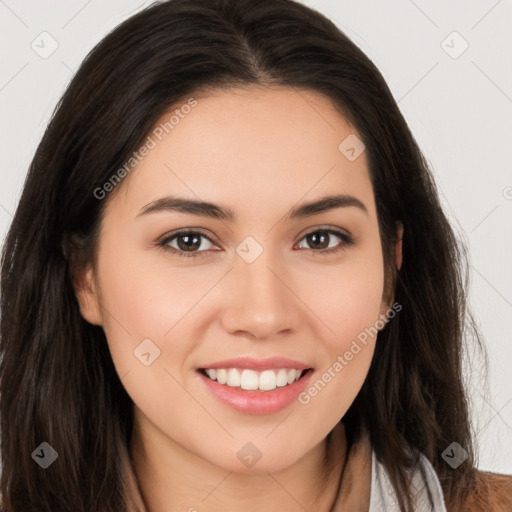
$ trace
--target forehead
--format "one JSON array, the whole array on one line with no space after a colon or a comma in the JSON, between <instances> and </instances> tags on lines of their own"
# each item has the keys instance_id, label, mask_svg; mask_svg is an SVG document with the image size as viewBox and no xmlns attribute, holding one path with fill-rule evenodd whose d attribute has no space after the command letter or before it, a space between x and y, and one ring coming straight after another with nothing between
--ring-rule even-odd
<instances>
[{"instance_id":1,"label":"forehead","mask_svg":"<svg viewBox=\"0 0 512 512\"><path fill-rule=\"evenodd\" d=\"M334 193L350 193L372 203L373 195L364 151L355 159L349 159L344 151L347 141L361 139L358 133L338 111L330 99L317 92L277 86L266 88L252 86L241 88L220 90L194 96L194 103L186 100L174 106L163 115L148 135L146 141L151 148L119 186L124 205L135 214L145 205L167 193L203 199L231 205L251 207L262 210Z\"/></svg>"}]
</instances>

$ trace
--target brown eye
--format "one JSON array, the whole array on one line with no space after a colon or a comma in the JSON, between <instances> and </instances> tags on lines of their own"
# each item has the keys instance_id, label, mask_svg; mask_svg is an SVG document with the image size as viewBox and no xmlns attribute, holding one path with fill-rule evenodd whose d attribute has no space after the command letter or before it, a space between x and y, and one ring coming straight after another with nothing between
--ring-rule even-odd
<instances>
[{"instance_id":1,"label":"brown eye","mask_svg":"<svg viewBox=\"0 0 512 512\"><path fill-rule=\"evenodd\" d=\"M160 246L170 250L179 256L190 257L202 256L204 252L206 252L208 248L208 243L213 245L212 241L205 235L199 232L193 231L181 231L165 238L157 244ZM175 241L177 245L172 245ZM204 240L206 240L206 248L205 245Z\"/></svg>"},{"instance_id":2,"label":"brown eye","mask_svg":"<svg viewBox=\"0 0 512 512\"><path fill-rule=\"evenodd\" d=\"M309 234L305 237L309 245L316 249L325 249L329 247L329 242L331 238L332 238L330 234L325 231L316 231L316 232Z\"/></svg>"},{"instance_id":3,"label":"brown eye","mask_svg":"<svg viewBox=\"0 0 512 512\"><path fill-rule=\"evenodd\" d=\"M318 229L305 235L302 240L305 240L309 247L301 247L303 248L310 249L321 254L332 253L339 251L354 243L353 239L345 233L337 230L329 229ZM341 239L341 242L336 243L336 238Z\"/></svg>"}]
</instances>

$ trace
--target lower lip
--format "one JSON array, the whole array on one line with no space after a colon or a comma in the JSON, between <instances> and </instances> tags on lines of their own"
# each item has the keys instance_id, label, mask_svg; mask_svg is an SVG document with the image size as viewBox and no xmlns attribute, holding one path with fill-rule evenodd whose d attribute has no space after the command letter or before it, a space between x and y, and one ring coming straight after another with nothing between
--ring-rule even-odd
<instances>
[{"instance_id":1,"label":"lower lip","mask_svg":"<svg viewBox=\"0 0 512 512\"><path fill-rule=\"evenodd\" d=\"M283 386L270 391L251 391L230 387L219 383L198 372L202 380L213 395L223 403L239 412L255 415L262 415L276 413L291 404L306 387L311 377L312 370L307 370L307 373L297 381L289 385Z\"/></svg>"}]
</instances>

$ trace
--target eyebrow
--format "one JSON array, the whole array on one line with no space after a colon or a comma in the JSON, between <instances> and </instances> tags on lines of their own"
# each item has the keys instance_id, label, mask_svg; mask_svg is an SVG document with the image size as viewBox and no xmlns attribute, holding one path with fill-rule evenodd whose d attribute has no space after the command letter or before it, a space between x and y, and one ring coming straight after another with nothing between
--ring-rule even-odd
<instances>
[{"instance_id":1,"label":"eyebrow","mask_svg":"<svg viewBox=\"0 0 512 512\"><path fill-rule=\"evenodd\" d=\"M143 216L151 213L164 211L173 212L178 212L224 220L231 222L236 222L236 215L233 209L209 202L189 199L172 196L167 196L156 200L144 206L141 210L137 217ZM317 200L304 203L290 210L284 219L289 220L296 220L305 218L335 209L340 208L353 207L357 208L368 215L368 211L365 205L358 199L351 195L340 194L336 195L325 196Z\"/></svg>"}]
</instances>

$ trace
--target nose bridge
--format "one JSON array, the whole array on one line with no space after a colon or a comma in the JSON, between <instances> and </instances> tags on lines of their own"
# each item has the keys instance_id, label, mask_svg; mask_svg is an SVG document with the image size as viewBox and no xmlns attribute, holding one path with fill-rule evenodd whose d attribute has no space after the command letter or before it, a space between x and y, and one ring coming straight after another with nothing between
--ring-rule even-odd
<instances>
[{"instance_id":1,"label":"nose bridge","mask_svg":"<svg viewBox=\"0 0 512 512\"><path fill-rule=\"evenodd\" d=\"M231 281L229 325L225 326L231 330L246 330L258 337L269 336L292 326L293 295L285 283L286 277L282 276L283 272L274 251L269 248L265 248L253 240L245 240L237 249L238 257L236 258Z\"/></svg>"},{"instance_id":2,"label":"nose bridge","mask_svg":"<svg viewBox=\"0 0 512 512\"><path fill-rule=\"evenodd\" d=\"M248 300L250 297L253 307L264 308L262 309L276 307L272 302L282 303L282 300L278 300L282 294L282 283L276 276L276 271L278 266L276 263L277 259L271 249L265 248L253 261L240 258L236 265L236 272L240 280L242 288L242 296L246 293Z\"/></svg>"}]
</instances>

